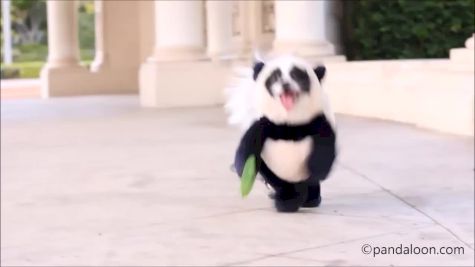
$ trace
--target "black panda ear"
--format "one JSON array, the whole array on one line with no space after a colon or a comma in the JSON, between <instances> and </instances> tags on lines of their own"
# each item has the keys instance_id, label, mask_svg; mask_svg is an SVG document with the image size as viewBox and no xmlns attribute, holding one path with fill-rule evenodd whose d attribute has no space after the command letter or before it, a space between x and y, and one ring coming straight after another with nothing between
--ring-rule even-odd
<instances>
[{"instance_id":1,"label":"black panda ear","mask_svg":"<svg viewBox=\"0 0 475 267\"><path fill-rule=\"evenodd\" d=\"M256 80L259 74L262 70L265 64L262 62L260 61L258 61L254 63L253 68L253 79Z\"/></svg>"},{"instance_id":2,"label":"black panda ear","mask_svg":"<svg viewBox=\"0 0 475 267\"><path fill-rule=\"evenodd\" d=\"M321 82L325 75L326 71L326 67L322 65L315 67L314 70L314 71L317 76L318 80Z\"/></svg>"}]
</instances>

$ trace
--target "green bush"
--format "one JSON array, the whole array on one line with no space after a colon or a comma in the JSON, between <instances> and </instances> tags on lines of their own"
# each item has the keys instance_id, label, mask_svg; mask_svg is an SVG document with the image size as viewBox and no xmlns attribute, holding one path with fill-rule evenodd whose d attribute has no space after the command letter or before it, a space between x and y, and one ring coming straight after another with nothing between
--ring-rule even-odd
<instances>
[{"instance_id":1,"label":"green bush","mask_svg":"<svg viewBox=\"0 0 475 267\"><path fill-rule=\"evenodd\" d=\"M46 61L46 60L48 53L48 48L46 44L27 44L29 45L24 45L14 46L15 51L14 56L14 62L27 62Z\"/></svg>"},{"instance_id":2,"label":"green bush","mask_svg":"<svg viewBox=\"0 0 475 267\"><path fill-rule=\"evenodd\" d=\"M0 78L3 79L9 79L18 78L20 77L20 73L19 69L12 67L2 67L0 71Z\"/></svg>"},{"instance_id":3,"label":"green bush","mask_svg":"<svg viewBox=\"0 0 475 267\"><path fill-rule=\"evenodd\" d=\"M81 50L80 55L82 60L90 60L94 57L95 43L95 24L94 5L94 1L80 1L81 4L79 10L79 41Z\"/></svg>"},{"instance_id":4,"label":"green bush","mask_svg":"<svg viewBox=\"0 0 475 267\"><path fill-rule=\"evenodd\" d=\"M402 0L394 1L368 0L343 2L345 22L343 31L346 47L346 54L350 60L391 59L426 58L447 58L450 48L463 47L465 40L471 36L475 29L474 21L475 17L474 6L475 0L450 0L424 1Z\"/></svg>"},{"instance_id":5,"label":"green bush","mask_svg":"<svg viewBox=\"0 0 475 267\"><path fill-rule=\"evenodd\" d=\"M11 64L6 65L2 63L1 68L1 78L38 78L41 70L45 62L41 61L33 61L31 62L15 62ZM89 68L91 64L91 60L85 60L80 62L81 65L86 68Z\"/></svg>"},{"instance_id":6,"label":"green bush","mask_svg":"<svg viewBox=\"0 0 475 267\"><path fill-rule=\"evenodd\" d=\"M16 62L12 64L7 65L3 65L3 63L1 68L3 73L10 73L16 70L16 75L11 75L8 77L6 76L1 78L38 78L42 67L44 64L44 62L38 61L35 62Z\"/></svg>"}]
</instances>

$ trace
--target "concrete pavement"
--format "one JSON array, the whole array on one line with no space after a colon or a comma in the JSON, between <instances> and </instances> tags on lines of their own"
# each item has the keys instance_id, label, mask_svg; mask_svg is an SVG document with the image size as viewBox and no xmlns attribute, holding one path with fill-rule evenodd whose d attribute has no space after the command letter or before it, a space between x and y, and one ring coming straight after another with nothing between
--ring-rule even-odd
<instances>
[{"instance_id":1,"label":"concrete pavement","mask_svg":"<svg viewBox=\"0 0 475 267\"><path fill-rule=\"evenodd\" d=\"M1 265L105 265L162 266L179 265L280 266L389 265L474 266L474 139L422 130L403 124L338 115L340 155L332 175L322 186L323 201L319 208L303 210L296 214L280 214L275 212L262 184L256 184L248 199L240 199L238 178L228 169L239 137L239 132L226 126L224 115L221 108L179 109L160 110L139 108L137 96L99 96L89 97L60 98L49 100L2 100L1 163ZM412 254L399 255L380 254L385 248L412 247ZM459 251L454 255L441 255L441 247ZM438 255L420 254L429 247L434 247Z\"/></svg>"}]
</instances>

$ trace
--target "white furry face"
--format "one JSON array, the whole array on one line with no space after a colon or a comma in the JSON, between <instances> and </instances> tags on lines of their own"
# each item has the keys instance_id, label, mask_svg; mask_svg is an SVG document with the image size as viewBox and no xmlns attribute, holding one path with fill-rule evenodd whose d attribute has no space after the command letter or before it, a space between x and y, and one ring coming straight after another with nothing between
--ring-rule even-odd
<instances>
[{"instance_id":1,"label":"white furry face","mask_svg":"<svg viewBox=\"0 0 475 267\"><path fill-rule=\"evenodd\" d=\"M308 122L317 114L323 111L323 98L319 80L313 68L307 63L300 58L290 57L281 57L265 63L256 78L258 94L258 105L260 114L265 116L276 123L298 124Z\"/></svg>"}]
</instances>

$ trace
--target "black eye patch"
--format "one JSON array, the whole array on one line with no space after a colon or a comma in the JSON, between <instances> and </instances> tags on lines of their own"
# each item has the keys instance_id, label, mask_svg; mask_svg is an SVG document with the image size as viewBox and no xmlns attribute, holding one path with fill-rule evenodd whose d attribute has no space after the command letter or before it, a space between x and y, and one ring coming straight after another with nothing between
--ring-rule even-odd
<instances>
[{"instance_id":1,"label":"black eye patch","mask_svg":"<svg viewBox=\"0 0 475 267\"><path fill-rule=\"evenodd\" d=\"M310 88L310 79L307 72L297 67L293 67L290 72L290 77L299 85L301 90L304 92L309 92Z\"/></svg>"},{"instance_id":2,"label":"black eye patch","mask_svg":"<svg viewBox=\"0 0 475 267\"><path fill-rule=\"evenodd\" d=\"M271 75L267 78L265 82L265 86L270 95L274 95L272 93L271 87L272 89L272 85L280 80L281 80L282 74L281 70L279 69L274 69L276 70L272 71Z\"/></svg>"}]
</instances>

